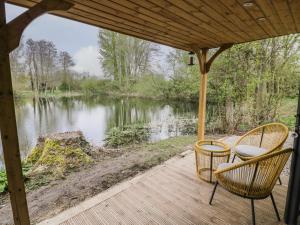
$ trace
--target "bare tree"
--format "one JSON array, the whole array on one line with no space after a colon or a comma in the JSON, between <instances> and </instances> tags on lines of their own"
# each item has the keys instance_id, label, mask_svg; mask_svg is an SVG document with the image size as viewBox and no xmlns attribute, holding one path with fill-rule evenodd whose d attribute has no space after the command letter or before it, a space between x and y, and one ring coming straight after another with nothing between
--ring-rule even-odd
<instances>
[{"instance_id":1,"label":"bare tree","mask_svg":"<svg viewBox=\"0 0 300 225\"><path fill-rule=\"evenodd\" d=\"M40 92L43 91L43 92L47 90L49 86L49 83L54 74L56 70L57 52L55 45L51 42L45 40L35 41L29 38L26 43L26 48L25 55L26 63L28 67L28 73L30 78L31 86L32 91Z\"/></svg>"}]
</instances>

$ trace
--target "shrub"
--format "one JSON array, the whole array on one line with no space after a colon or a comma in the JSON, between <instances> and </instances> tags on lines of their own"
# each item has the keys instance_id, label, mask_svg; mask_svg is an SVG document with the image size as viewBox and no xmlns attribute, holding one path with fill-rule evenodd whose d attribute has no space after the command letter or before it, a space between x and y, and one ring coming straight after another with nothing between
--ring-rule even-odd
<instances>
[{"instance_id":1,"label":"shrub","mask_svg":"<svg viewBox=\"0 0 300 225\"><path fill-rule=\"evenodd\" d=\"M132 124L134 125L129 125L121 127L114 127L109 130L107 134L107 136L105 140L105 145L108 146L115 147L123 145L134 144L140 143L148 140L150 135L150 129L141 124Z\"/></svg>"},{"instance_id":2,"label":"shrub","mask_svg":"<svg viewBox=\"0 0 300 225\"><path fill-rule=\"evenodd\" d=\"M6 173L4 170L0 170L0 193L3 193L7 191L8 185Z\"/></svg>"},{"instance_id":3,"label":"shrub","mask_svg":"<svg viewBox=\"0 0 300 225\"><path fill-rule=\"evenodd\" d=\"M197 134L197 122L193 120L184 120L182 123L180 130L182 135L193 135Z\"/></svg>"}]
</instances>

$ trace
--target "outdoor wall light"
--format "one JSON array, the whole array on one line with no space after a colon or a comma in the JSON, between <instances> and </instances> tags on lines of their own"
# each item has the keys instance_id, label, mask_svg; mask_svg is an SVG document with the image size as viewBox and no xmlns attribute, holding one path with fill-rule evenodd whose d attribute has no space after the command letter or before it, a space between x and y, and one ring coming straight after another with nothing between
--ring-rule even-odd
<instances>
[{"instance_id":1,"label":"outdoor wall light","mask_svg":"<svg viewBox=\"0 0 300 225\"><path fill-rule=\"evenodd\" d=\"M250 1L246 2L244 2L243 5L245 7L250 7L254 6L254 3Z\"/></svg>"},{"instance_id":2,"label":"outdoor wall light","mask_svg":"<svg viewBox=\"0 0 300 225\"><path fill-rule=\"evenodd\" d=\"M187 65L191 66L195 65L194 62L194 54L195 56L194 52L190 51L192 52L189 52L189 64Z\"/></svg>"},{"instance_id":3,"label":"outdoor wall light","mask_svg":"<svg viewBox=\"0 0 300 225\"><path fill-rule=\"evenodd\" d=\"M256 19L258 20L256 21L262 22L266 21L266 18L264 17L260 17Z\"/></svg>"}]
</instances>

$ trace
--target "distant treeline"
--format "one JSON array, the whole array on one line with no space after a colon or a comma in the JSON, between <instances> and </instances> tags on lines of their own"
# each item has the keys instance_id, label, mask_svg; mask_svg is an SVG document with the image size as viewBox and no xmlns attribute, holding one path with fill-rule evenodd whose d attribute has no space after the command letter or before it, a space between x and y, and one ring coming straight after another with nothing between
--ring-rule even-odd
<instances>
[{"instance_id":1,"label":"distant treeline","mask_svg":"<svg viewBox=\"0 0 300 225\"><path fill-rule=\"evenodd\" d=\"M57 50L53 43L45 40L35 41L30 39L23 41L20 47L11 54L11 64L15 91L30 90L36 93L62 91L74 91L89 95L94 94L103 94L137 96L154 98L183 99L197 101L199 90L199 66L187 66L188 58L187 52L173 49L163 55L160 46L147 41L105 30L100 30L98 35L99 47L99 64L104 72L104 77L76 73L72 69L74 63L69 53ZM278 110L283 99L296 96L300 81L300 35L290 35L281 37L237 45L221 54L214 63L209 74L208 91L208 100L220 106L216 123L231 130L235 130L240 123L253 124L258 124L262 122L275 120L278 115Z\"/></svg>"}]
</instances>

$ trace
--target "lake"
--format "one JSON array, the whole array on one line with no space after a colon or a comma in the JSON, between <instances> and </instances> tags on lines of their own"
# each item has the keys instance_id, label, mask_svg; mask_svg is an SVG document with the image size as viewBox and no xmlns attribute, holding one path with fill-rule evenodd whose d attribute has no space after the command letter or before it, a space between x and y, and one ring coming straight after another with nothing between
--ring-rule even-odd
<instances>
[{"instance_id":1,"label":"lake","mask_svg":"<svg viewBox=\"0 0 300 225\"><path fill-rule=\"evenodd\" d=\"M23 159L31 150L35 145L38 137L49 133L71 131L81 130L88 141L95 145L103 146L106 133L110 128L135 123L147 123L151 128L150 142L164 139L182 134L182 125L187 123L192 124L196 123L198 107L197 104L182 101L178 102L172 101L168 102L137 98L116 98L101 96L83 97L53 98L42 98L36 99L22 98L16 100L16 112L19 140L21 155ZM2 145L0 145L0 168L3 168L3 162Z\"/></svg>"}]
</instances>

